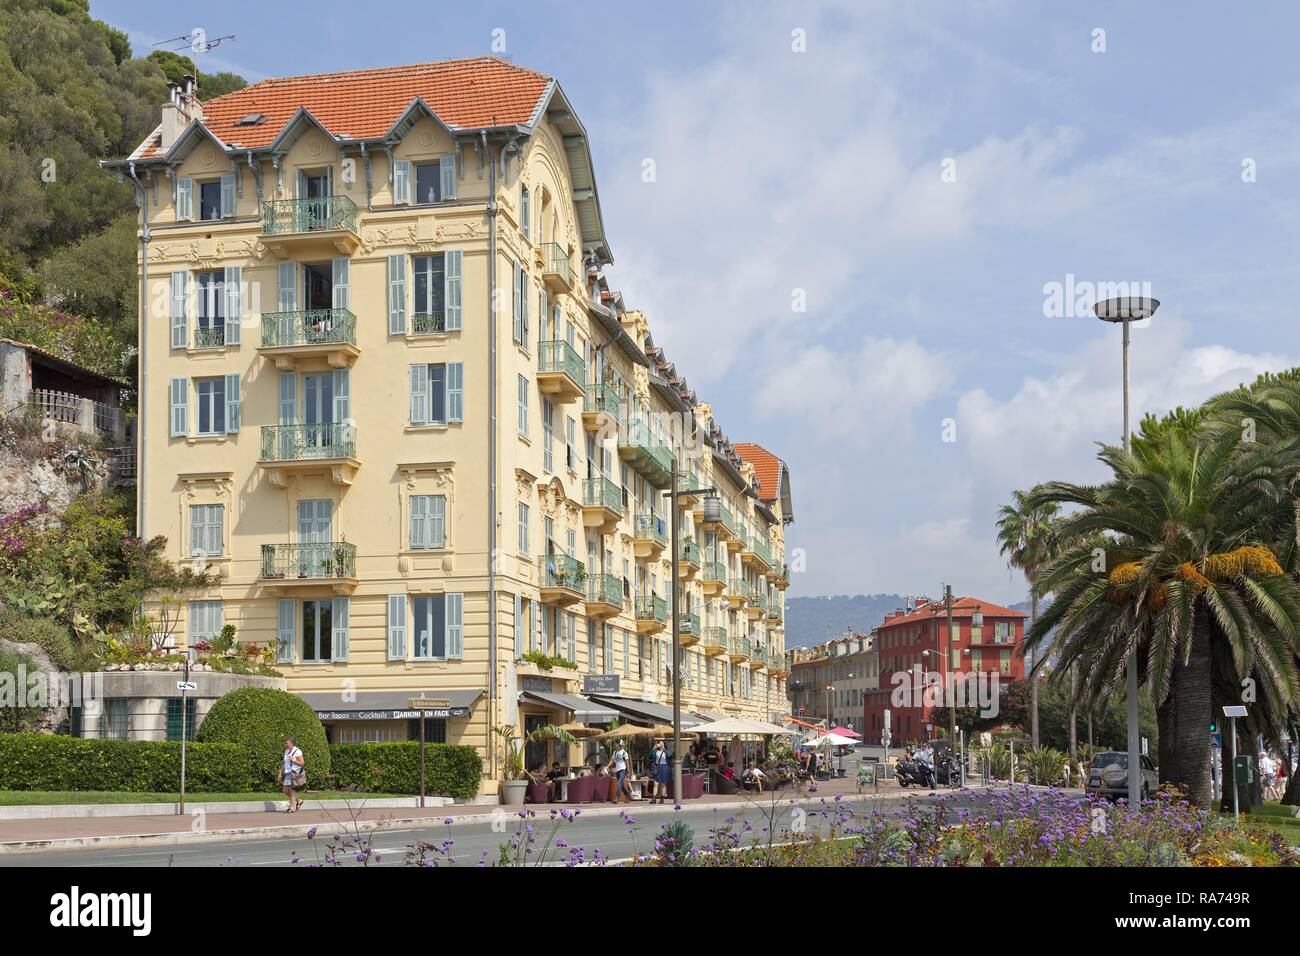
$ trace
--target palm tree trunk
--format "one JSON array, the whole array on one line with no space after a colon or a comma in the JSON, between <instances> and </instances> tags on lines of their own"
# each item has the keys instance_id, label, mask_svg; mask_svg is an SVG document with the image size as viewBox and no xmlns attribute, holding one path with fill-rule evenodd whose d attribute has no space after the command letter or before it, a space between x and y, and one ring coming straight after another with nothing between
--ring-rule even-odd
<instances>
[{"instance_id":1,"label":"palm tree trunk","mask_svg":"<svg viewBox=\"0 0 1300 956\"><path fill-rule=\"evenodd\" d=\"M1210 613L1205 600L1200 599L1193 617L1190 639L1190 652L1186 665L1179 661L1174 665L1170 695L1174 705L1168 753L1171 766L1168 780L1186 790L1187 798L1194 806L1209 809L1212 799L1209 763L1210 745L1208 730L1212 712L1212 671L1210 647Z\"/></svg>"},{"instance_id":2,"label":"palm tree trunk","mask_svg":"<svg viewBox=\"0 0 1300 956\"><path fill-rule=\"evenodd\" d=\"M1094 717L1092 704L1090 703L1086 714L1087 724L1088 747L1090 753L1095 752L1094 725Z\"/></svg>"},{"instance_id":3,"label":"palm tree trunk","mask_svg":"<svg viewBox=\"0 0 1300 956\"><path fill-rule=\"evenodd\" d=\"M1077 728L1077 670L1075 665L1071 664L1069 672L1070 703L1069 708L1069 754L1072 762L1076 759L1078 739Z\"/></svg>"},{"instance_id":4,"label":"palm tree trunk","mask_svg":"<svg viewBox=\"0 0 1300 956\"><path fill-rule=\"evenodd\" d=\"M1039 746L1039 680L1038 675L1035 671L1031 677L1031 747L1036 750ZM1037 613L1038 598L1031 581L1031 624L1036 621ZM1030 664L1032 668L1035 662L1031 655Z\"/></svg>"}]
</instances>

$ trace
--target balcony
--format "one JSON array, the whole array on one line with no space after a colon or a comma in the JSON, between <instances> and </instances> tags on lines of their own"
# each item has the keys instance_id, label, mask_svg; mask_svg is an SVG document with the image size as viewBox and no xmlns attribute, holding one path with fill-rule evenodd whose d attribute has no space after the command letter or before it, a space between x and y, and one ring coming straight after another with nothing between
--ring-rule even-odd
<instances>
[{"instance_id":1,"label":"balcony","mask_svg":"<svg viewBox=\"0 0 1300 956\"><path fill-rule=\"evenodd\" d=\"M193 348L197 350L222 348L226 345L224 320L218 320L219 324L208 326L199 326L194 329L194 337Z\"/></svg>"},{"instance_id":2,"label":"balcony","mask_svg":"<svg viewBox=\"0 0 1300 956\"><path fill-rule=\"evenodd\" d=\"M783 613L779 599L774 595L770 596L766 604L766 619L769 625L775 626L779 626L783 624Z\"/></svg>"},{"instance_id":3,"label":"balcony","mask_svg":"<svg viewBox=\"0 0 1300 956\"><path fill-rule=\"evenodd\" d=\"M746 661L751 655L751 642L749 638L744 636L731 636L726 654L733 663Z\"/></svg>"},{"instance_id":4,"label":"balcony","mask_svg":"<svg viewBox=\"0 0 1300 956\"><path fill-rule=\"evenodd\" d=\"M703 563L700 581L702 589L706 597L714 597L720 595L725 590L727 582L727 572L726 565L718 561L707 561Z\"/></svg>"},{"instance_id":5,"label":"balcony","mask_svg":"<svg viewBox=\"0 0 1300 956\"><path fill-rule=\"evenodd\" d=\"M765 670L768 666L768 651L763 645L755 643L752 649L749 660L749 663L752 670Z\"/></svg>"},{"instance_id":6,"label":"balcony","mask_svg":"<svg viewBox=\"0 0 1300 956\"><path fill-rule=\"evenodd\" d=\"M566 607L584 599L586 574L584 564L571 556L560 553L540 556L538 562L540 598L543 604L558 607Z\"/></svg>"},{"instance_id":7,"label":"balcony","mask_svg":"<svg viewBox=\"0 0 1300 956\"><path fill-rule=\"evenodd\" d=\"M446 333L446 324L445 313L414 312L411 318L411 328L410 335L415 336L426 336Z\"/></svg>"},{"instance_id":8,"label":"balcony","mask_svg":"<svg viewBox=\"0 0 1300 956\"><path fill-rule=\"evenodd\" d=\"M703 628L699 644L700 649L706 656L716 656L725 652L728 646L728 635L725 627L714 626Z\"/></svg>"},{"instance_id":9,"label":"balcony","mask_svg":"<svg viewBox=\"0 0 1300 956\"><path fill-rule=\"evenodd\" d=\"M684 493L682 492L700 488L706 484L699 476L697 467L693 462L690 467L678 471L676 477L677 486L679 490L678 501L685 507L692 508L702 500L703 495L697 494Z\"/></svg>"},{"instance_id":10,"label":"balcony","mask_svg":"<svg viewBox=\"0 0 1300 956\"><path fill-rule=\"evenodd\" d=\"M656 595L643 595L635 598L635 618L638 632L642 634L651 634L660 632L667 626L668 610L666 601Z\"/></svg>"},{"instance_id":11,"label":"balcony","mask_svg":"<svg viewBox=\"0 0 1300 956\"><path fill-rule=\"evenodd\" d=\"M331 309L262 313L261 345L259 352L273 361L277 369L288 371L295 370L300 361L323 359L330 368L351 367L360 351L356 344L356 317L348 309Z\"/></svg>"},{"instance_id":12,"label":"balcony","mask_svg":"<svg viewBox=\"0 0 1300 956\"><path fill-rule=\"evenodd\" d=\"M724 510L723 515L724 520L723 525L727 534L722 535L725 541L726 546L732 553L741 553L743 561L745 552L750 549L747 533L731 515L730 510Z\"/></svg>"},{"instance_id":13,"label":"balcony","mask_svg":"<svg viewBox=\"0 0 1300 956\"><path fill-rule=\"evenodd\" d=\"M599 477L585 480L583 484L583 519L584 527L598 529L601 534L611 533L617 526L623 514L622 493L618 485L606 478Z\"/></svg>"},{"instance_id":14,"label":"balcony","mask_svg":"<svg viewBox=\"0 0 1300 956\"><path fill-rule=\"evenodd\" d=\"M541 393L552 397L561 402L571 402L585 395L583 362L581 356L565 340L548 340L539 342L537 383Z\"/></svg>"},{"instance_id":15,"label":"balcony","mask_svg":"<svg viewBox=\"0 0 1300 956\"><path fill-rule=\"evenodd\" d=\"M756 558L759 572L765 574L776 567L768 538L765 533L754 533L751 542L752 549Z\"/></svg>"},{"instance_id":16,"label":"balcony","mask_svg":"<svg viewBox=\"0 0 1300 956\"><path fill-rule=\"evenodd\" d=\"M577 272L572 268L568 252L556 242L540 243L537 249L537 257L542 269L543 280L548 290L554 293L570 292L577 295L580 287Z\"/></svg>"},{"instance_id":17,"label":"balcony","mask_svg":"<svg viewBox=\"0 0 1300 956\"><path fill-rule=\"evenodd\" d=\"M612 574L588 574L585 608L586 616L599 619L612 617L622 612L624 605L623 587L621 579Z\"/></svg>"},{"instance_id":18,"label":"balcony","mask_svg":"<svg viewBox=\"0 0 1300 956\"><path fill-rule=\"evenodd\" d=\"M736 539L737 529L737 524L730 508L725 501L719 501L720 520L715 522L703 522L704 508L702 500L693 508L698 524L705 530L713 531L718 534L719 539L726 542L727 546L730 550L737 550L739 545Z\"/></svg>"},{"instance_id":19,"label":"balcony","mask_svg":"<svg viewBox=\"0 0 1300 956\"><path fill-rule=\"evenodd\" d=\"M653 513L636 515L633 545L634 555L638 558L658 559L669 542L664 519L658 515Z\"/></svg>"},{"instance_id":20,"label":"balcony","mask_svg":"<svg viewBox=\"0 0 1300 956\"><path fill-rule=\"evenodd\" d=\"M679 642L682 646L688 647L699 643L701 634L700 618L697 614L685 612L678 615Z\"/></svg>"},{"instance_id":21,"label":"balcony","mask_svg":"<svg viewBox=\"0 0 1300 956\"><path fill-rule=\"evenodd\" d=\"M652 435L645 421L632 419L620 427L618 450L620 457L625 460L655 488L662 489L669 487L673 468L673 452Z\"/></svg>"},{"instance_id":22,"label":"balcony","mask_svg":"<svg viewBox=\"0 0 1300 956\"><path fill-rule=\"evenodd\" d=\"M621 403L621 394L615 385L603 383L593 383L587 386L584 398L583 413L584 428L593 431L616 431Z\"/></svg>"},{"instance_id":23,"label":"balcony","mask_svg":"<svg viewBox=\"0 0 1300 956\"><path fill-rule=\"evenodd\" d=\"M360 463L356 456L355 439L355 426L338 423L325 424L261 426L261 457L259 464L275 487L287 488L292 478L303 475L326 473L336 485L345 486L351 485Z\"/></svg>"},{"instance_id":24,"label":"balcony","mask_svg":"<svg viewBox=\"0 0 1300 956\"><path fill-rule=\"evenodd\" d=\"M344 195L312 198L262 202L262 242L278 259L308 257L312 255L352 255L361 244L357 230L357 206Z\"/></svg>"},{"instance_id":25,"label":"balcony","mask_svg":"<svg viewBox=\"0 0 1300 956\"><path fill-rule=\"evenodd\" d=\"M764 597L761 592L751 586L750 589L750 599L746 610L748 615L751 620L758 620L763 618L766 613L766 602Z\"/></svg>"},{"instance_id":26,"label":"balcony","mask_svg":"<svg viewBox=\"0 0 1300 956\"><path fill-rule=\"evenodd\" d=\"M788 677L790 672L788 661L784 653L773 650L770 654L769 659L768 670L770 675L777 678Z\"/></svg>"},{"instance_id":27,"label":"balcony","mask_svg":"<svg viewBox=\"0 0 1300 956\"><path fill-rule=\"evenodd\" d=\"M680 540L679 545L679 577L687 581L692 580L700 569L702 563L701 550L697 542L693 538L687 537Z\"/></svg>"},{"instance_id":28,"label":"balcony","mask_svg":"<svg viewBox=\"0 0 1300 956\"><path fill-rule=\"evenodd\" d=\"M785 591L789 585L789 566L783 563L770 578L772 585L780 591Z\"/></svg>"},{"instance_id":29,"label":"balcony","mask_svg":"<svg viewBox=\"0 0 1300 956\"><path fill-rule=\"evenodd\" d=\"M732 609L739 609L744 607L750 597L750 590L747 580L733 578L729 581L724 594L725 598Z\"/></svg>"},{"instance_id":30,"label":"balcony","mask_svg":"<svg viewBox=\"0 0 1300 956\"><path fill-rule=\"evenodd\" d=\"M344 594L350 593L358 582L356 570L356 546L345 541L303 544L262 545L259 583L266 587L285 589L308 587L328 587L333 593Z\"/></svg>"}]
</instances>

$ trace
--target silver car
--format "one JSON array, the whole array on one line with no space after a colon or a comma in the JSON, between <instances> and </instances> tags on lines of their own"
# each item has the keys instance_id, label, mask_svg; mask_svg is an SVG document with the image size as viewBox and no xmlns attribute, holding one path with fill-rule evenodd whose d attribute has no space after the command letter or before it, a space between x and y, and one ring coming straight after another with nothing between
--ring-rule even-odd
<instances>
[{"instance_id":1,"label":"silver car","mask_svg":"<svg viewBox=\"0 0 1300 956\"><path fill-rule=\"evenodd\" d=\"M1093 757L1085 789L1087 794L1115 799L1128 796L1128 754L1124 752L1100 752ZM1147 755L1140 755L1141 799L1148 799L1159 786L1158 770Z\"/></svg>"}]
</instances>

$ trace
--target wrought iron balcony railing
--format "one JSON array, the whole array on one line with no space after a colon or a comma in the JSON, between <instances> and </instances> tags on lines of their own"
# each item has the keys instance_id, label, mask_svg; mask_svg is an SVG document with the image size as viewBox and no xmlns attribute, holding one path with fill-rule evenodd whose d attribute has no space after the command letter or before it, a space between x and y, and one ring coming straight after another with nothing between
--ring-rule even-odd
<instances>
[{"instance_id":1,"label":"wrought iron balcony railing","mask_svg":"<svg viewBox=\"0 0 1300 956\"><path fill-rule=\"evenodd\" d=\"M224 323L211 326L203 327L196 327L194 331L194 349L218 348L223 347L226 343Z\"/></svg>"},{"instance_id":2,"label":"wrought iron balcony railing","mask_svg":"<svg viewBox=\"0 0 1300 956\"><path fill-rule=\"evenodd\" d=\"M563 588L581 593L585 591L586 573L584 563L564 553L538 556L540 586L544 588Z\"/></svg>"},{"instance_id":3,"label":"wrought iron balcony railing","mask_svg":"<svg viewBox=\"0 0 1300 956\"><path fill-rule=\"evenodd\" d=\"M439 334L446 331L445 318L444 313L435 313L417 312L412 315L411 335L424 335Z\"/></svg>"},{"instance_id":4,"label":"wrought iron balcony railing","mask_svg":"<svg viewBox=\"0 0 1300 956\"><path fill-rule=\"evenodd\" d=\"M556 276L570 289L578 289L577 272L572 268L567 251L557 243L550 242L542 244L543 266L543 276Z\"/></svg>"},{"instance_id":5,"label":"wrought iron balcony railing","mask_svg":"<svg viewBox=\"0 0 1300 956\"><path fill-rule=\"evenodd\" d=\"M347 578L356 577L356 546L345 541L320 543L267 545L261 547L262 566L261 577L265 579L288 579L293 578L314 579Z\"/></svg>"},{"instance_id":6,"label":"wrought iron balcony railing","mask_svg":"<svg viewBox=\"0 0 1300 956\"><path fill-rule=\"evenodd\" d=\"M700 566L702 557L701 548L693 538L687 537L680 540L680 560L685 563Z\"/></svg>"},{"instance_id":7,"label":"wrought iron balcony railing","mask_svg":"<svg viewBox=\"0 0 1300 956\"><path fill-rule=\"evenodd\" d=\"M666 600L656 595L643 595L637 597L635 601L635 618L639 621L655 621L666 624L668 613Z\"/></svg>"},{"instance_id":8,"label":"wrought iron balcony railing","mask_svg":"<svg viewBox=\"0 0 1300 956\"><path fill-rule=\"evenodd\" d=\"M665 519L655 513L637 514L635 521L635 538L641 540L649 540L655 542L661 547L667 545L667 532Z\"/></svg>"},{"instance_id":9,"label":"wrought iron balcony railing","mask_svg":"<svg viewBox=\"0 0 1300 956\"><path fill-rule=\"evenodd\" d=\"M281 235L340 230L356 231L357 206L352 200L343 195L311 198L262 202L262 231L264 235Z\"/></svg>"},{"instance_id":10,"label":"wrought iron balcony railing","mask_svg":"<svg viewBox=\"0 0 1300 956\"><path fill-rule=\"evenodd\" d=\"M698 614L684 612L679 615L679 633L698 636L701 632L700 619Z\"/></svg>"},{"instance_id":11,"label":"wrought iron balcony railing","mask_svg":"<svg viewBox=\"0 0 1300 956\"><path fill-rule=\"evenodd\" d=\"M356 319L354 314L345 308L262 313L262 346L266 348L317 345L356 344Z\"/></svg>"},{"instance_id":12,"label":"wrought iron balcony railing","mask_svg":"<svg viewBox=\"0 0 1300 956\"><path fill-rule=\"evenodd\" d=\"M585 507L603 507L613 511L621 513L623 509L622 502L622 493L620 487L607 478L599 477L597 478L584 480L584 494L583 503Z\"/></svg>"},{"instance_id":13,"label":"wrought iron balcony railing","mask_svg":"<svg viewBox=\"0 0 1300 956\"><path fill-rule=\"evenodd\" d=\"M356 458L355 426L336 423L325 424L261 426L261 456L264 461L288 462L338 458Z\"/></svg>"},{"instance_id":14,"label":"wrought iron balcony railing","mask_svg":"<svg viewBox=\"0 0 1300 956\"><path fill-rule=\"evenodd\" d=\"M617 419L621 402L621 397L615 386L605 383L592 383L587 386L584 401L584 411L590 413L605 413Z\"/></svg>"},{"instance_id":15,"label":"wrought iron balcony railing","mask_svg":"<svg viewBox=\"0 0 1300 956\"><path fill-rule=\"evenodd\" d=\"M611 574L598 573L588 575L587 582L587 594L586 601L594 603L598 602L624 607L624 598L621 579Z\"/></svg>"},{"instance_id":16,"label":"wrought iron balcony railing","mask_svg":"<svg viewBox=\"0 0 1300 956\"><path fill-rule=\"evenodd\" d=\"M708 650L715 649L725 651L729 646L727 631L725 627L713 626L703 629L699 646L701 650Z\"/></svg>"},{"instance_id":17,"label":"wrought iron balcony railing","mask_svg":"<svg viewBox=\"0 0 1300 956\"><path fill-rule=\"evenodd\" d=\"M563 373L580 386L584 384L583 361L578 352L565 340L558 339L539 342L539 371L544 373L549 372Z\"/></svg>"},{"instance_id":18,"label":"wrought iron balcony railing","mask_svg":"<svg viewBox=\"0 0 1300 956\"><path fill-rule=\"evenodd\" d=\"M709 561L704 563L702 570L702 580L708 581L727 582L727 570L724 563L716 561Z\"/></svg>"}]
</instances>

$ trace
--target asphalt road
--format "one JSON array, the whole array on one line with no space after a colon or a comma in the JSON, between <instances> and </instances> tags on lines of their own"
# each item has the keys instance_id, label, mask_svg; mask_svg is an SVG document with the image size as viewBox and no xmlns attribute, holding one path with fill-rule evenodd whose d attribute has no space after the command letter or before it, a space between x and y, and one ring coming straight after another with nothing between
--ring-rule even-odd
<instances>
[{"instance_id":1,"label":"asphalt road","mask_svg":"<svg viewBox=\"0 0 1300 956\"><path fill-rule=\"evenodd\" d=\"M326 852L326 843L332 831L324 827L314 842L300 837L148 848L109 848L0 855L0 867L48 866L115 867L291 866L295 855L310 863ZM574 823L561 822L555 836L574 846L597 847L608 860L650 851L660 828L671 820L683 819L693 827L697 845L707 843L712 829L725 824L728 814L733 815L737 831L747 824L763 836L773 804L764 802L761 807L738 805L664 812L638 812L639 806L630 811L634 823L630 826L617 816L580 815ZM495 827L490 817L463 818L454 825L381 831L373 839L380 866L401 866L408 846L418 839L437 844L452 838L457 865L475 865L485 851L489 864L495 861L500 846L516 831L517 817L500 817ZM852 798L843 800L860 816L879 804L886 813L900 813L904 804L899 801L862 801ZM831 825L817 804L805 804L807 832L825 834ZM552 823L544 816L531 821L537 830L539 847L549 837ZM790 826L791 807L787 803L780 807L776 831L783 834ZM985 797L970 793L950 798L964 806L975 806ZM934 797L923 791L914 798L921 803L930 803ZM547 859L564 858L557 851L552 850ZM746 833L744 843L754 834Z\"/></svg>"}]
</instances>

